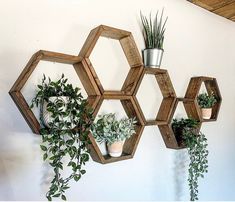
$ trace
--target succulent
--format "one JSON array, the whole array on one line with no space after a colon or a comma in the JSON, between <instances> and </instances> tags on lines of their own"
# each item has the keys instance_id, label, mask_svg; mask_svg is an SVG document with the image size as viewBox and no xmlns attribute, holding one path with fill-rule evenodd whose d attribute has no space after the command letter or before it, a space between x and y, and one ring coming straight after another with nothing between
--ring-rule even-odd
<instances>
[{"instance_id":1,"label":"succulent","mask_svg":"<svg viewBox=\"0 0 235 202\"><path fill-rule=\"evenodd\" d=\"M153 20L152 21L152 17L150 12L149 21L146 16L145 16L140 12L141 21L143 26L143 34L146 48L149 49L155 48L162 49L163 49L164 38L165 30L166 30L165 25L167 21L168 17L167 16L165 20L163 20L163 14L164 10L162 10L161 15L159 20L158 16L158 12Z\"/></svg>"}]
</instances>

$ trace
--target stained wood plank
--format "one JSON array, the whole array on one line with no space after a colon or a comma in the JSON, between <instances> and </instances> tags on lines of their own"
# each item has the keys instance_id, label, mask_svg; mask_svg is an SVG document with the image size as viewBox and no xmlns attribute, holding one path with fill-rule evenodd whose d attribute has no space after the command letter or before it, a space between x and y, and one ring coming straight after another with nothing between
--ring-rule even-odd
<instances>
[{"instance_id":1,"label":"stained wood plank","mask_svg":"<svg viewBox=\"0 0 235 202\"><path fill-rule=\"evenodd\" d=\"M235 2L232 3L227 5L226 5L217 9L213 10L214 13L222 16L229 19L233 19L235 15Z\"/></svg>"},{"instance_id":2,"label":"stained wood plank","mask_svg":"<svg viewBox=\"0 0 235 202\"><path fill-rule=\"evenodd\" d=\"M207 10L224 17L233 21L235 21L235 0L187 0L201 7L206 9Z\"/></svg>"},{"instance_id":3,"label":"stained wood plank","mask_svg":"<svg viewBox=\"0 0 235 202\"><path fill-rule=\"evenodd\" d=\"M23 96L21 92L19 91L11 91L13 92L9 92L9 93L19 110L23 116L27 123L30 127L32 131L36 134L39 134L40 129L40 125L38 121L30 108Z\"/></svg>"}]
</instances>

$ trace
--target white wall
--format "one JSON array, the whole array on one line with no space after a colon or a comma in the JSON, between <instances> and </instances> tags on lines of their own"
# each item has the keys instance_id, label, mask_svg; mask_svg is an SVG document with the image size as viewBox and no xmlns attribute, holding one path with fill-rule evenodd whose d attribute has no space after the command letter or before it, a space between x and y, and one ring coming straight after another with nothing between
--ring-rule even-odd
<instances>
[{"instance_id":1,"label":"white wall","mask_svg":"<svg viewBox=\"0 0 235 202\"><path fill-rule=\"evenodd\" d=\"M47 167L41 160L41 152L39 148L40 138L32 133L8 94L9 90L27 62L33 53L40 49L62 52L77 55L90 30L100 24L104 24L131 31L136 41L139 50L143 49L144 45L138 23L140 10L147 14L151 11L155 12L165 6L165 12L169 17L167 28L165 44L165 51L162 66L168 70L178 96L183 96L191 76L201 75L217 77L223 99L221 110L217 122L203 124L202 130L208 138L210 155L209 160L209 172L204 179L200 181L200 200L235 200L234 188L235 184L235 120L235 87L234 83L235 73L235 23L217 16L191 4L184 0L139 0L120 1L101 0L97 1L81 0L0 0L0 124L0 200L45 200L44 194L48 185L44 182L50 173ZM87 173L79 183L73 183L67 194L69 200L165 200L188 199L188 193L183 170L176 170L180 174L175 178L175 168L183 166L184 152L176 152L166 148L157 127L146 127L136 152L134 159L111 164L103 165L90 161L87 166ZM37 74L32 75L24 91L29 100L35 87L34 84L40 81L41 73L45 71L54 78L61 73L60 69L49 69L41 63ZM125 72L126 67L115 66L112 71ZM71 82L75 82L74 74L70 70L66 70ZM102 66L98 71L103 75L110 67ZM107 77L103 76L105 84L110 85L114 82ZM145 93L152 94L149 84L145 83ZM150 97L142 94L142 101L148 103ZM115 83L121 83L124 78L123 76L116 77ZM118 111L120 106L116 105L109 110ZM97 63L104 61L112 56L104 58L99 58ZM181 196L177 196L176 192L182 187ZM175 187L176 179L183 182ZM110 66L114 62L119 63L119 59L110 61ZM107 54L101 50L97 54ZM115 186L109 185L114 180Z\"/></svg>"}]
</instances>

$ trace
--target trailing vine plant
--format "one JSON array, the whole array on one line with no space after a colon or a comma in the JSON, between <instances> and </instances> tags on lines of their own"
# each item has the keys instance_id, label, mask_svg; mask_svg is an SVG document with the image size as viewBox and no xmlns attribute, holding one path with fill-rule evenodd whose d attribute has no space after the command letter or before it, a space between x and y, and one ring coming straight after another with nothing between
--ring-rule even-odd
<instances>
[{"instance_id":1,"label":"trailing vine plant","mask_svg":"<svg viewBox=\"0 0 235 202\"><path fill-rule=\"evenodd\" d=\"M54 176L51 182L50 187L46 195L46 196L49 201L53 199L53 197L59 197L64 200L66 200L65 191L70 188L69 183L72 180L79 181L82 176L87 172L84 167L89 158L89 151L87 147L90 142L88 136L93 119L92 118L92 109L88 107L88 102L81 94L80 89L67 83L67 80L62 73L61 79L52 82L49 76L47 80L44 74L41 85L38 85L38 90L35 97L33 98L31 107L36 107L40 109L40 121L41 127L40 132L42 139L41 149L43 152L43 160L48 161L54 172ZM45 119L43 116L43 106L51 114L47 124L45 124ZM62 172L65 167L70 169L71 171L70 175L65 177ZM66 102L59 97L61 96L66 96ZM50 97L57 97L51 101Z\"/></svg>"},{"instance_id":2,"label":"trailing vine plant","mask_svg":"<svg viewBox=\"0 0 235 202\"><path fill-rule=\"evenodd\" d=\"M190 200L193 201L198 200L198 181L200 177L204 179L204 173L208 173L208 153L209 153L207 149L208 143L207 145L207 140L204 134L199 131L198 130L198 121L195 120L190 118L188 119L183 119L183 118L179 120L175 119L174 119L172 124L172 128L178 140L182 140L182 144L187 147L187 149L189 156L190 161L188 171L188 180L190 192Z\"/></svg>"}]
</instances>

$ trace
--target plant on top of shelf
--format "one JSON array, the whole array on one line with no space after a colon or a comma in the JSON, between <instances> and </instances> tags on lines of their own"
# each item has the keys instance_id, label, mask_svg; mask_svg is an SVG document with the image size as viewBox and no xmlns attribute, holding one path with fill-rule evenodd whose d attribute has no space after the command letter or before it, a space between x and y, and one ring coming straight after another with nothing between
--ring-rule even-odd
<instances>
[{"instance_id":1,"label":"plant on top of shelf","mask_svg":"<svg viewBox=\"0 0 235 202\"><path fill-rule=\"evenodd\" d=\"M92 126L92 133L94 137L97 141L98 143L102 143L104 142L107 144L108 148L109 155L113 157L117 157L121 156L125 140L129 138L134 134L136 133L134 129L136 122L135 118L123 118L119 120L118 121L114 113L108 113L110 114L99 115L97 120Z\"/></svg>"},{"instance_id":2,"label":"plant on top of shelf","mask_svg":"<svg viewBox=\"0 0 235 202\"><path fill-rule=\"evenodd\" d=\"M164 21L163 16L164 10L162 10L160 18L158 18L158 11L153 21L150 13L149 19L141 13L140 14L142 25L143 31L143 35L145 43L146 48L143 51L144 64L147 68L148 66L153 67L160 67L164 50L163 47L165 30L166 30L165 26L168 18L167 16Z\"/></svg>"},{"instance_id":3,"label":"plant on top of shelf","mask_svg":"<svg viewBox=\"0 0 235 202\"><path fill-rule=\"evenodd\" d=\"M202 93L197 96L197 101L201 109L202 114L202 118L205 119L210 119L212 114L212 107L216 104L217 100L214 94L209 95L206 93Z\"/></svg>"},{"instance_id":4,"label":"plant on top of shelf","mask_svg":"<svg viewBox=\"0 0 235 202\"><path fill-rule=\"evenodd\" d=\"M176 136L177 140L182 141L181 144L182 144L187 147L187 149L190 161L188 171L188 180L190 192L190 200L193 201L198 200L198 181L200 177L204 178L204 173L208 173L208 159L207 140L204 134L200 132L198 128L198 124L199 124L197 120L189 118L190 119L183 119L183 118L178 120L174 119L172 124L172 128Z\"/></svg>"},{"instance_id":5,"label":"plant on top of shelf","mask_svg":"<svg viewBox=\"0 0 235 202\"><path fill-rule=\"evenodd\" d=\"M67 80L62 73L61 79L52 82L50 78L43 77L42 82L38 87L36 95L33 99L31 107L36 107L40 109L40 122L41 126L40 131L43 143L40 146L43 152L43 159L49 163L54 172L54 177L51 182L49 190L46 194L47 199L51 201L53 197L61 197L61 199L66 200L65 191L69 188L69 181L72 180L78 181L86 172L84 166L89 159L89 151L86 146L90 143L88 136L93 119L92 116L92 109L88 107L88 103L86 99L84 99L80 92L80 89L67 83ZM62 170L66 167L71 170L70 176L64 176Z\"/></svg>"}]
</instances>

